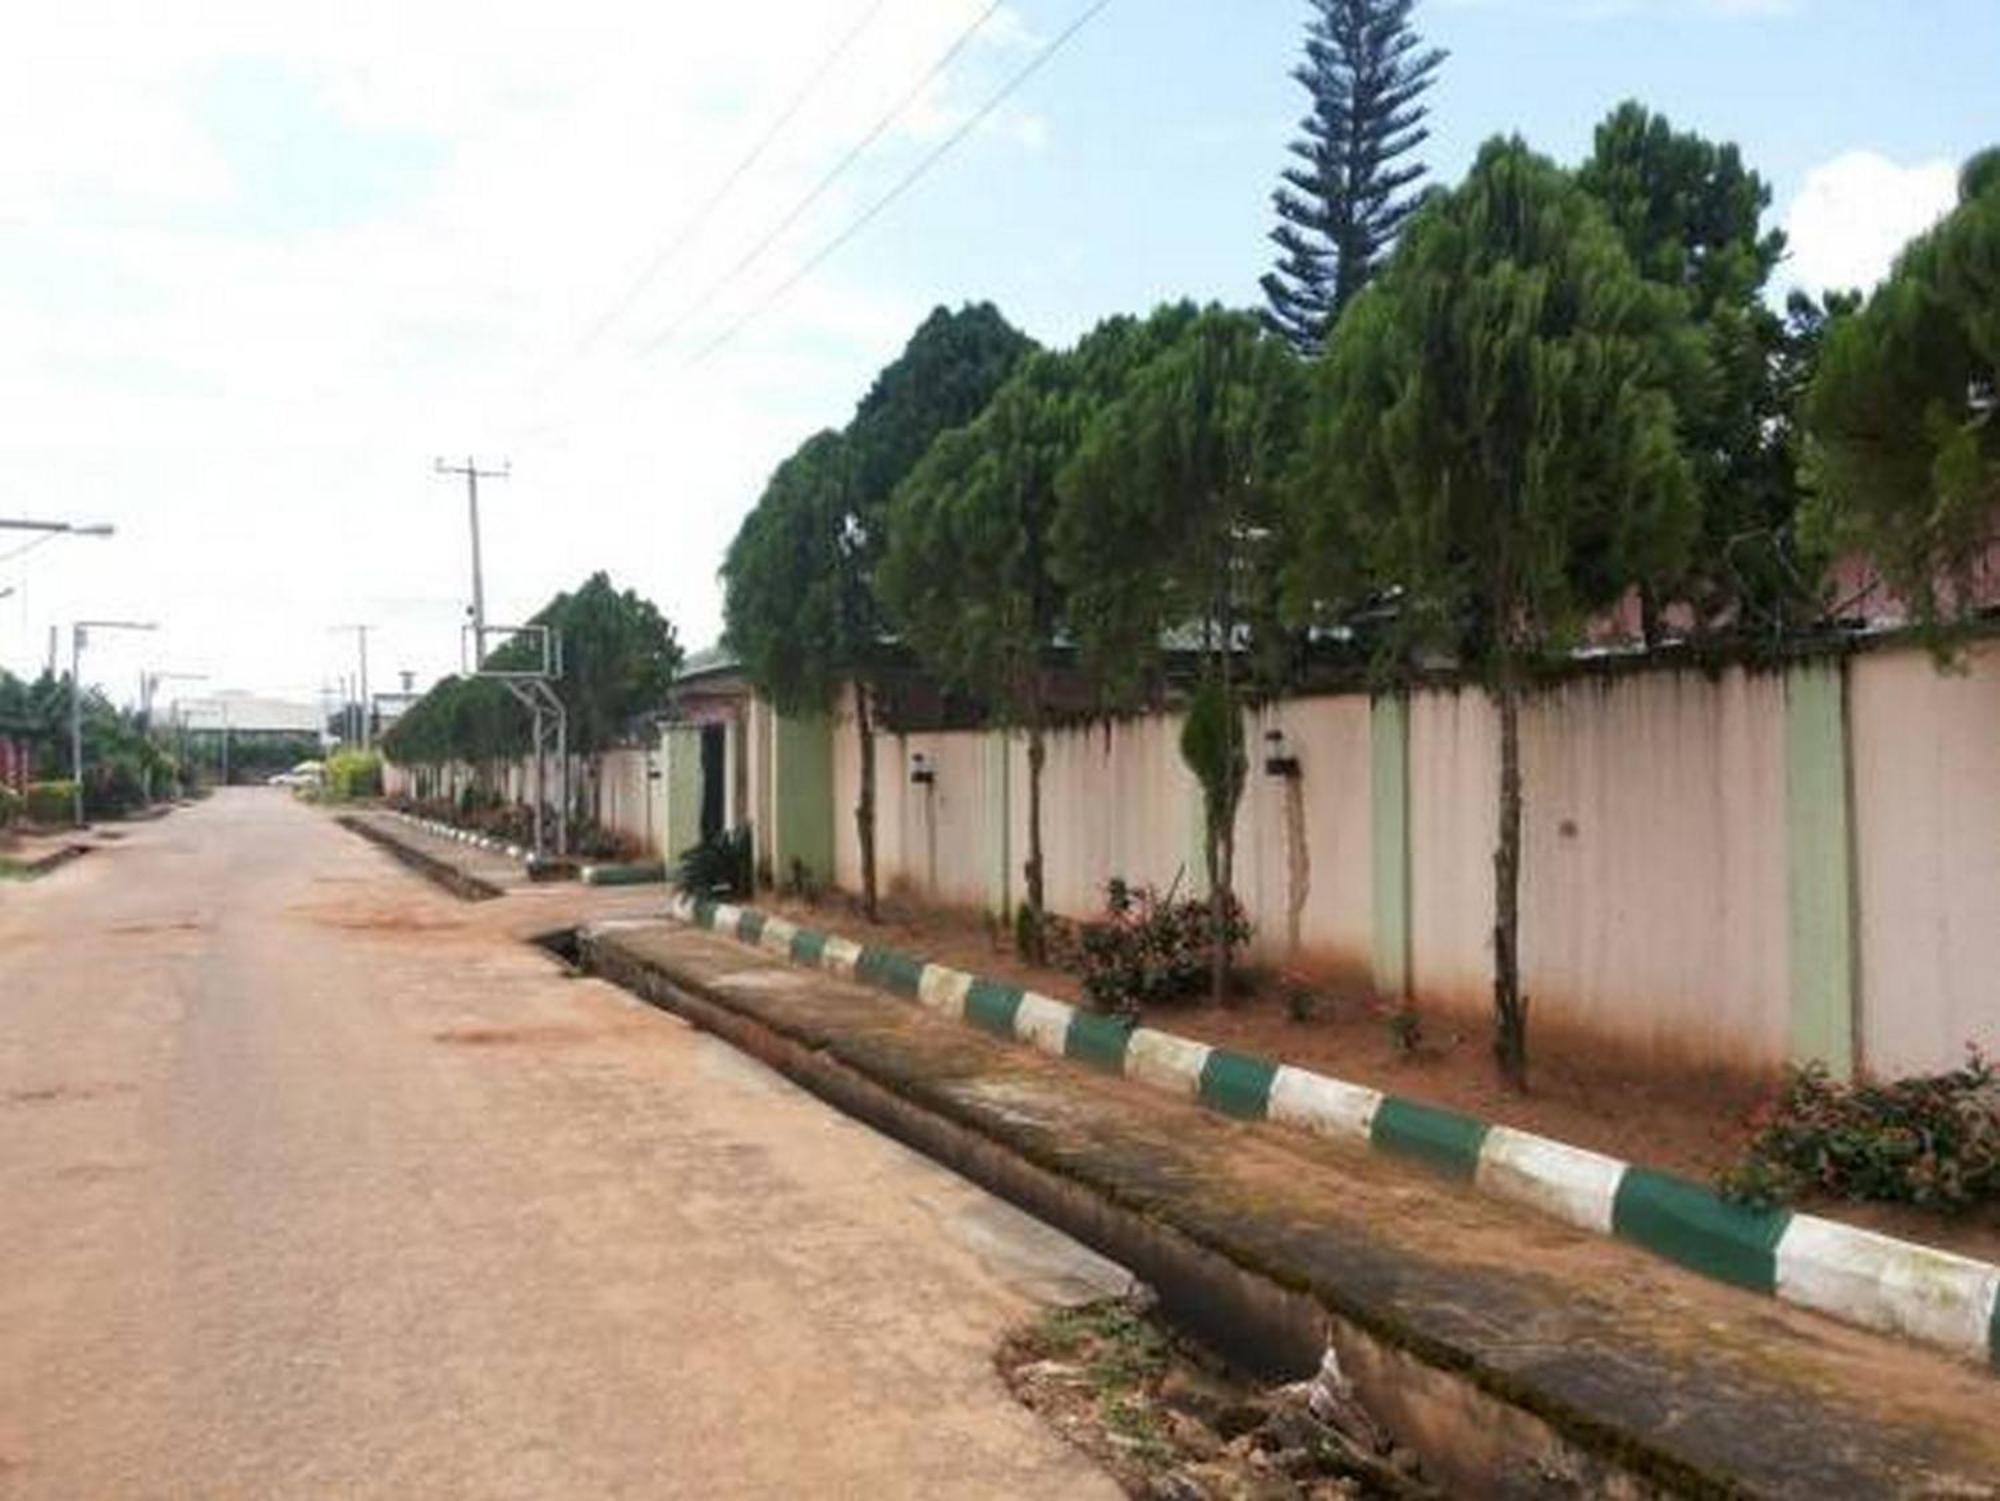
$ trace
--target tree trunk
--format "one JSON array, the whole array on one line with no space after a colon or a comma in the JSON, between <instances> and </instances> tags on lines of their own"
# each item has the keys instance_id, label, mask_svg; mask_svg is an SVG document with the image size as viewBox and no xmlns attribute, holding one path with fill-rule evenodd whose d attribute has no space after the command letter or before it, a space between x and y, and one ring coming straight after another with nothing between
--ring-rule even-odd
<instances>
[{"instance_id":1,"label":"tree trunk","mask_svg":"<svg viewBox=\"0 0 2000 1501\"><path fill-rule=\"evenodd\" d=\"M1235 813L1241 778L1235 763L1236 732L1241 729L1233 688L1233 612L1230 608L1229 581L1225 563L1219 612L1221 627L1219 672L1226 727L1225 743L1229 750L1225 765L1229 788L1237 789L1237 795L1217 797L1208 835L1210 849L1211 959L1211 1001L1219 1006L1226 1002L1232 962L1229 915L1233 899L1233 857Z\"/></svg>"},{"instance_id":2,"label":"tree trunk","mask_svg":"<svg viewBox=\"0 0 2000 1501\"><path fill-rule=\"evenodd\" d=\"M1498 696L1501 738L1500 794L1497 844L1494 857L1496 922L1494 932L1495 1053L1503 1078L1510 1087L1523 1092L1527 1087L1527 998L1521 994L1518 955L1520 851L1522 800L1519 737L1519 711L1522 694L1517 663L1510 651L1501 662Z\"/></svg>"},{"instance_id":3,"label":"tree trunk","mask_svg":"<svg viewBox=\"0 0 2000 1501\"><path fill-rule=\"evenodd\" d=\"M1650 652L1661 643L1661 610L1658 592L1652 584L1647 583L1640 586L1639 594L1642 644Z\"/></svg>"},{"instance_id":4,"label":"tree trunk","mask_svg":"<svg viewBox=\"0 0 2000 1501\"><path fill-rule=\"evenodd\" d=\"M877 891L875 835L876 777L869 688L858 680L855 685L857 735L860 755L859 793L855 813L861 868L863 911L869 923L879 922Z\"/></svg>"},{"instance_id":5,"label":"tree trunk","mask_svg":"<svg viewBox=\"0 0 2000 1501\"><path fill-rule=\"evenodd\" d=\"M1025 869L1026 898L1029 915L1028 936L1029 952L1024 956L1036 964L1046 963L1044 866L1041 819L1042 775L1046 757L1044 714L1037 694L1029 730L1028 755L1028 856Z\"/></svg>"}]
</instances>

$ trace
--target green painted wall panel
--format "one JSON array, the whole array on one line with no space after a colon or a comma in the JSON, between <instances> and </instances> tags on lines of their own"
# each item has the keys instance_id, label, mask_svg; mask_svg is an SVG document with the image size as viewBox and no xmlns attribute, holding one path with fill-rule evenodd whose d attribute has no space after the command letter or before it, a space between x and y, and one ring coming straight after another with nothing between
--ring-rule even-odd
<instances>
[{"instance_id":1,"label":"green painted wall panel","mask_svg":"<svg viewBox=\"0 0 2000 1501\"><path fill-rule=\"evenodd\" d=\"M1373 984L1380 995L1400 999L1408 995L1411 969L1409 794L1409 716L1407 699L1397 694L1373 698L1370 717L1371 899L1371 943Z\"/></svg>"},{"instance_id":2,"label":"green painted wall panel","mask_svg":"<svg viewBox=\"0 0 2000 1501\"><path fill-rule=\"evenodd\" d=\"M772 750L773 813L773 878L782 883L791 878L795 860L818 882L831 884L834 871L834 835L832 725L826 716L775 716Z\"/></svg>"},{"instance_id":3,"label":"green painted wall panel","mask_svg":"<svg viewBox=\"0 0 2000 1501\"><path fill-rule=\"evenodd\" d=\"M702 791L700 727L693 725L670 725L662 730L661 755L665 801L663 814L662 855L671 867L682 853L699 843Z\"/></svg>"},{"instance_id":4,"label":"green painted wall panel","mask_svg":"<svg viewBox=\"0 0 2000 1501\"><path fill-rule=\"evenodd\" d=\"M1725 1201L1703 1186L1654 1170L1630 1167L1621 1180L1613 1203L1613 1233L1706 1275L1768 1293L1776 1289L1776 1247L1790 1221L1790 1210L1757 1210Z\"/></svg>"},{"instance_id":5,"label":"green painted wall panel","mask_svg":"<svg viewBox=\"0 0 2000 1501\"><path fill-rule=\"evenodd\" d=\"M1836 660L1792 666L1786 677L1786 794L1790 1048L1794 1062L1821 1061L1839 1078L1851 1074L1854 1060L1855 980L1851 799L1843 665Z\"/></svg>"}]
</instances>

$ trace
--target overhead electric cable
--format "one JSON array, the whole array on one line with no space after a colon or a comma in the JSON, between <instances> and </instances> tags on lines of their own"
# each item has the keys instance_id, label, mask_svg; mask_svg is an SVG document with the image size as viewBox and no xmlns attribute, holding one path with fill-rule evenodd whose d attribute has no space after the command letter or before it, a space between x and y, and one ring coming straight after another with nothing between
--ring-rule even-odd
<instances>
[{"instance_id":1,"label":"overhead electric cable","mask_svg":"<svg viewBox=\"0 0 2000 1501\"><path fill-rule=\"evenodd\" d=\"M572 352L572 358L583 356L630 307L675 257L689 245L741 180L753 169L770 147L887 4L889 0L873 0L855 21L837 40L758 139L734 166L674 238L654 254L640 273L583 334Z\"/></svg>"},{"instance_id":2,"label":"overhead electric cable","mask_svg":"<svg viewBox=\"0 0 2000 1501\"><path fill-rule=\"evenodd\" d=\"M853 238L998 109L1001 104L1043 66L1090 21L1110 4L1112 0L1096 0L1004 84L971 116L914 165L902 178L753 307L698 350L688 363L697 365L721 348Z\"/></svg>"},{"instance_id":3,"label":"overhead electric cable","mask_svg":"<svg viewBox=\"0 0 2000 1501\"><path fill-rule=\"evenodd\" d=\"M640 354L651 354L668 343L720 293L744 273L833 186L836 181L857 161L951 64L1005 2L993 0L956 38L931 66L746 254L694 301L669 326L641 347Z\"/></svg>"}]
</instances>

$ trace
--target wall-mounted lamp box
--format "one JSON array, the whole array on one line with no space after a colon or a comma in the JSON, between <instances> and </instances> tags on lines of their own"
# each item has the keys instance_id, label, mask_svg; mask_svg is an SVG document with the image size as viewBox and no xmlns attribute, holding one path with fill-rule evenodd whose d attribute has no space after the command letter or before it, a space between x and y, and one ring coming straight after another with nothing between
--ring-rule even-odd
<instances>
[{"instance_id":1,"label":"wall-mounted lamp box","mask_svg":"<svg viewBox=\"0 0 2000 1501\"><path fill-rule=\"evenodd\" d=\"M1265 732L1265 755L1264 768L1267 775L1284 778L1298 778L1301 773L1300 763L1296 755L1291 751L1281 730L1273 729Z\"/></svg>"},{"instance_id":2,"label":"wall-mounted lamp box","mask_svg":"<svg viewBox=\"0 0 2000 1501\"><path fill-rule=\"evenodd\" d=\"M935 771L927 752L913 752L910 759L910 779L913 784L929 786L935 783Z\"/></svg>"}]
</instances>

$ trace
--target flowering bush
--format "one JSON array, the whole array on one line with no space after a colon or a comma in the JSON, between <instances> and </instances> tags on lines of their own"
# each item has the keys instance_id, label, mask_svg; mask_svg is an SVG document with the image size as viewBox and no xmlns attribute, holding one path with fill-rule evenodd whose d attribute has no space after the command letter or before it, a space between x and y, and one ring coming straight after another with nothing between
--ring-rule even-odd
<instances>
[{"instance_id":1,"label":"flowering bush","mask_svg":"<svg viewBox=\"0 0 2000 1501\"><path fill-rule=\"evenodd\" d=\"M1904 1202L1955 1213L2000 1200L2000 1076L1976 1046L1964 1066L1949 1072L1882 1082L1863 1079L1850 1085L1833 1080L1819 1063L1789 1070L1780 1095L1761 1116L1757 1133L1741 1161L1721 1174L1720 1187L1728 1196L1757 1203L1781 1202L1813 1189L1844 1199Z\"/></svg>"},{"instance_id":2,"label":"flowering bush","mask_svg":"<svg viewBox=\"0 0 2000 1501\"><path fill-rule=\"evenodd\" d=\"M1081 973L1086 994L1099 1011L1136 1017L1147 1006L1183 1000L1202 991L1208 983L1212 952L1211 905L1207 899L1162 896L1151 886L1133 887L1117 878L1108 883L1106 918L1079 926L1073 933L1074 966ZM1238 949L1248 941L1251 929L1239 903L1231 896L1228 911L1230 946ZM1070 948L1071 935L1064 935L1063 948Z\"/></svg>"}]
</instances>

